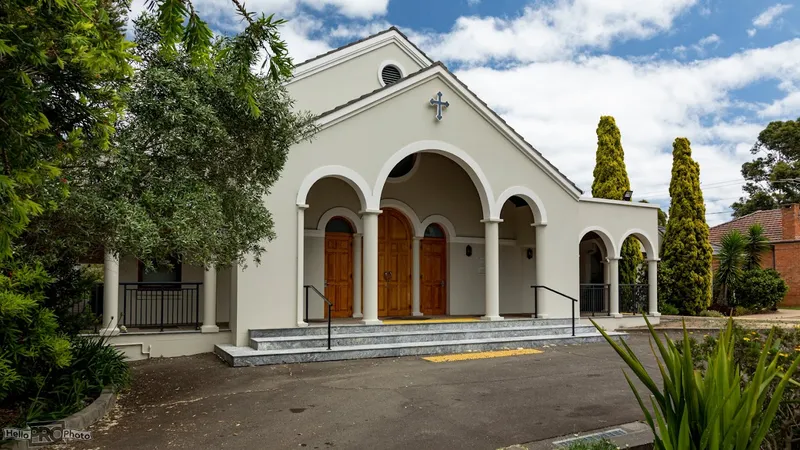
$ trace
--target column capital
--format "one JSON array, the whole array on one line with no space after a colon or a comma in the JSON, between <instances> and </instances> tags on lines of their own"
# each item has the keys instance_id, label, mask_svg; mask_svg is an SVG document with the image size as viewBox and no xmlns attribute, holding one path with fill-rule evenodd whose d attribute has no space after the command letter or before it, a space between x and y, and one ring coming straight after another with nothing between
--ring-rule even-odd
<instances>
[{"instance_id":1,"label":"column capital","mask_svg":"<svg viewBox=\"0 0 800 450\"><path fill-rule=\"evenodd\" d=\"M619 261L623 258L617 257L609 257L605 258L610 262L613 261Z\"/></svg>"},{"instance_id":2,"label":"column capital","mask_svg":"<svg viewBox=\"0 0 800 450\"><path fill-rule=\"evenodd\" d=\"M660 262L660 258L653 258L651 259L647 259L648 264L650 262Z\"/></svg>"},{"instance_id":3,"label":"column capital","mask_svg":"<svg viewBox=\"0 0 800 450\"><path fill-rule=\"evenodd\" d=\"M363 233L356 233L358 232L352 234L354 235L352 236L357 237L363 237Z\"/></svg>"},{"instance_id":4,"label":"column capital","mask_svg":"<svg viewBox=\"0 0 800 450\"><path fill-rule=\"evenodd\" d=\"M378 215L384 212L380 209L374 209L368 208L358 212L359 215Z\"/></svg>"},{"instance_id":5,"label":"column capital","mask_svg":"<svg viewBox=\"0 0 800 450\"><path fill-rule=\"evenodd\" d=\"M304 210L309 208L309 205L307 204L301 203L297 203L296 206L297 206L299 210Z\"/></svg>"},{"instance_id":6,"label":"column capital","mask_svg":"<svg viewBox=\"0 0 800 450\"><path fill-rule=\"evenodd\" d=\"M547 223L531 223L530 226L535 228L539 228L539 227L543 228L547 226Z\"/></svg>"},{"instance_id":7,"label":"column capital","mask_svg":"<svg viewBox=\"0 0 800 450\"><path fill-rule=\"evenodd\" d=\"M420 241L425 237L423 236L413 236L412 239L414 241Z\"/></svg>"},{"instance_id":8,"label":"column capital","mask_svg":"<svg viewBox=\"0 0 800 450\"><path fill-rule=\"evenodd\" d=\"M484 223L502 223L503 221L503 219L499 218L490 218L486 219L483 219L479 222Z\"/></svg>"}]
</instances>

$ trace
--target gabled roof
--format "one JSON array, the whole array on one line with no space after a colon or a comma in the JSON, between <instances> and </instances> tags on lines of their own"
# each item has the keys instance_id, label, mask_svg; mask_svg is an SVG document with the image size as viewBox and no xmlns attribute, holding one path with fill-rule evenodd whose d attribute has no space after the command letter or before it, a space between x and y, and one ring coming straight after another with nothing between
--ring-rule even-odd
<instances>
[{"instance_id":1,"label":"gabled roof","mask_svg":"<svg viewBox=\"0 0 800 450\"><path fill-rule=\"evenodd\" d=\"M470 103L502 132L524 153L538 166L547 173L569 193L577 199L583 194L582 190L562 173L483 101L449 70L440 60L431 65L406 76L395 83L385 86L324 112L317 116L317 124L324 128L355 114L388 96L411 87L433 76L439 75Z\"/></svg>"},{"instance_id":2,"label":"gabled roof","mask_svg":"<svg viewBox=\"0 0 800 450\"><path fill-rule=\"evenodd\" d=\"M326 68L357 56L375 47L380 46L392 41L397 44L399 48L407 53L410 58L416 61L421 66L428 66L433 64L433 60L413 43L409 40L407 36L398 29L393 26L387 29L313 57L295 65L295 69L292 77L286 84L302 79Z\"/></svg>"},{"instance_id":3,"label":"gabled roof","mask_svg":"<svg viewBox=\"0 0 800 450\"><path fill-rule=\"evenodd\" d=\"M782 240L783 236L782 231L782 213L780 209L757 211L725 223L710 228L710 240L713 245L719 245L724 234L734 229L746 235L750 226L757 223L762 225L764 231L764 235L768 238L770 242Z\"/></svg>"}]
</instances>

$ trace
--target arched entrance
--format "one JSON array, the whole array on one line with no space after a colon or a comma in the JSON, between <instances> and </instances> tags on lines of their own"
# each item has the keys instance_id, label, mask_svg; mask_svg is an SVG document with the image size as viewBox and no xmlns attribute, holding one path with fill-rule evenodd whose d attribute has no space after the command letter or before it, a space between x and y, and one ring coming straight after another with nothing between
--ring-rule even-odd
<instances>
[{"instance_id":1,"label":"arched entrance","mask_svg":"<svg viewBox=\"0 0 800 450\"><path fill-rule=\"evenodd\" d=\"M431 224L426 227L420 247L421 264L420 275L420 285L421 289L420 298L420 308L423 315L445 315L447 310L447 242L444 230L437 224Z\"/></svg>"},{"instance_id":2,"label":"arched entrance","mask_svg":"<svg viewBox=\"0 0 800 450\"><path fill-rule=\"evenodd\" d=\"M378 316L406 316L411 315L412 299L412 276L412 242L413 232L408 220L398 210L386 207L378 217Z\"/></svg>"},{"instance_id":3,"label":"arched entrance","mask_svg":"<svg viewBox=\"0 0 800 450\"><path fill-rule=\"evenodd\" d=\"M611 280L609 274L609 258L615 257L615 252L609 248L609 239L601 230L591 230L582 236L579 244L580 304L580 311L582 315L608 315L610 311L610 290Z\"/></svg>"},{"instance_id":4,"label":"arched entrance","mask_svg":"<svg viewBox=\"0 0 800 450\"><path fill-rule=\"evenodd\" d=\"M353 313L353 238L354 228L348 220L342 217L332 217L325 226L325 257L324 261L325 283L324 287L325 295L333 304L330 315L334 318L350 317ZM327 318L327 309L324 314Z\"/></svg>"}]
</instances>

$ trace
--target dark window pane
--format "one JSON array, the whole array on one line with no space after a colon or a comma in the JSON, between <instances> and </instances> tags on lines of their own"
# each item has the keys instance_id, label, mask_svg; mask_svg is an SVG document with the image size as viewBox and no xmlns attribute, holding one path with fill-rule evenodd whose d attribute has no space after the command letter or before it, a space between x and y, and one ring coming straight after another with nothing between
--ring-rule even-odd
<instances>
[{"instance_id":1,"label":"dark window pane","mask_svg":"<svg viewBox=\"0 0 800 450\"><path fill-rule=\"evenodd\" d=\"M402 177L408 174L413 168L415 164L416 160L416 154L414 154L406 157L401 160L392 170L389 175L389 178L397 178Z\"/></svg>"},{"instance_id":2,"label":"dark window pane","mask_svg":"<svg viewBox=\"0 0 800 450\"><path fill-rule=\"evenodd\" d=\"M340 217L335 217L329 221L326 225L325 230L327 232L333 232L352 233L353 231L349 221Z\"/></svg>"},{"instance_id":3,"label":"dark window pane","mask_svg":"<svg viewBox=\"0 0 800 450\"><path fill-rule=\"evenodd\" d=\"M443 230L439 225L435 224L430 224L426 229L424 235L425 237L438 238L445 238L445 234Z\"/></svg>"}]
</instances>

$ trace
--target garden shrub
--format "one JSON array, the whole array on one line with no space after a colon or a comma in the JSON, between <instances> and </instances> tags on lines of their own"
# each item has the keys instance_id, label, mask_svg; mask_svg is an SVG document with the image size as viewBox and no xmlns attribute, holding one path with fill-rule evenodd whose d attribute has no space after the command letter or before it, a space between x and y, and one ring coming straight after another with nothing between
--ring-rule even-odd
<instances>
[{"instance_id":1,"label":"garden shrub","mask_svg":"<svg viewBox=\"0 0 800 450\"><path fill-rule=\"evenodd\" d=\"M740 282L736 288L736 304L755 311L766 310L774 310L783 299L788 289L786 282L781 278L779 273L773 269L764 269L756 268L745 272Z\"/></svg>"},{"instance_id":2,"label":"garden shrub","mask_svg":"<svg viewBox=\"0 0 800 450\"><path fill-rule=\"evenodd\" d=\"M668 303L663 303L663 304L659 306L659 312L664 315L678 315L681 313L680 312L677 307L674 306Z\"/></svg>"},{"instance_id":3,"label":"garden shrub","mask_svg":"<svg viewBox=\"0 0 800 450\"><path fill-rule=\"evenodd\" d=\"M606 439L601 440L597 440L589 442L576 442L570 445L566 448L569 450L618 450L618 447L610 441Z\"/></svg>"},{"instance_id":4,"label":"garden shrub","mask_svg":"<svg viewBox=\"0 0 800 450\"><path fill-rule=\"evenodd\" d=\"M705 310L700 313L699 316L706 317L724 317L724 316L721 312L714 310Z\"/></svg>"}]
</instances>

